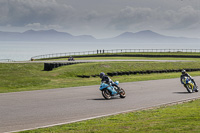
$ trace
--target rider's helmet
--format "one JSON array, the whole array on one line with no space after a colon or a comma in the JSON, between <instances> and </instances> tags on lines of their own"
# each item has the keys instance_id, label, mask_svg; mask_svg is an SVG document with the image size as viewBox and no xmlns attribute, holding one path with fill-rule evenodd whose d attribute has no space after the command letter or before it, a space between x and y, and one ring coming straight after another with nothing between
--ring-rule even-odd
<instances>
[{"instance_id":1,"label":"rider's helmet","mask_svg":"<svg viewBox=\"0 0 200 133\"><path fill-rule=\"evenodd\" d=\"M183 69L182 72L182 74L185 74L186 72L187 71Z\"/></svg>"},{"instance_id":2,"label":"rider's helmet","mask_svg":"<svg viewBox=\"0 0 200 133\"><path fill-rule=\"evenodd\" d=\"M106 74L103 72L100 73L100 78L104 78L102 77Z\"/></svg>"}]
</instances>

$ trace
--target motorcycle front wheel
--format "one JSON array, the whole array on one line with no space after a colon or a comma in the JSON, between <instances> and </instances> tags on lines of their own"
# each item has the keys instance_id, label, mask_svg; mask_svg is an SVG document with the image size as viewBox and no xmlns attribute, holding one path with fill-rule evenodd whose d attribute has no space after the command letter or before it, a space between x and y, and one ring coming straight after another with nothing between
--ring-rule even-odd
<instances>
[{"instance_id":1,"label":"motorcycle front wheel","mask_svg":"<svg viewBox=\"0 0 200 133\"><path fill-rule=\"evenodd\" d=\"M125 98L126 97L124 89L121 88L120 98Z\"/></svg>"},{"instance_id":2,"label":"motorcycle front wheel","mask_svg":"<svg viewBox=\"0 0 200 133\"><path fill-rule=\"evenodd\" d=\"M185 86L188 92L191 93L193 92L192 86L190 84L186 84Z\"/></svg>"},{"instance_id":3,"label":"motorcycle front wheel","mask_svg":"<svg viewBox=\"0 0 200 133\"><path fill-rule=\"evenodd\" d=\"M105 88L102 92L103 97L108 100L112 99L111 98L111 95L109 91L106 89Z\"/></svg>"}]
</instances>

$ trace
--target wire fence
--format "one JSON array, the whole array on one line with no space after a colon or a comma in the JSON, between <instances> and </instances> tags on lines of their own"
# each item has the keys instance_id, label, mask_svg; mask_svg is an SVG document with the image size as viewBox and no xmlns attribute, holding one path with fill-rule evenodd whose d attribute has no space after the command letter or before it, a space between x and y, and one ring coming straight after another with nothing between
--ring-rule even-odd
<instances>
[{"instance_id":1,"label":"wire fence","mask_svg":"<svg viewBox=\"0 0 200 133\"><path fill-rule=\"evenodd\" d=\"M157 52L157 53L160 52L178 52L195 53L199 53L200 51L200 49L120 49L104 50L105 49L101 50L89 51L75 52L61 53L57 53L41 55L36 56L32 57L31 56L31 60L40 59L57 58L73 56L84 55L102 54L111 53L130 53L128 52L133 53L133 52L135 53L139 52L140 53Z\"/></svg>"},{"instance_id":2,"label":"wire fence","mask_svg":"<svg viewBox=\"0 0 200 133\"><path fill-rule=\"evenodd\" d=\"M8 59L0 59L0 62L14 62L14 60Z\"/></svg>"}]
</instances>

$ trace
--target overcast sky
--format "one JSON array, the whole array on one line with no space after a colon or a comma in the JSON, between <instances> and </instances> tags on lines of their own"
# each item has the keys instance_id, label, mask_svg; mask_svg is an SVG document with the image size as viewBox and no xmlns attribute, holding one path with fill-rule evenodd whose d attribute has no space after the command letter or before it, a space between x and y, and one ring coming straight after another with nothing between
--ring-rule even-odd
<instances>
[{"instance_id":1,"label":"overcast sky","mask_svg":"<svg viewBox=\"0 0 200 133\"><path fill-rule=\"evenodd\" d=\"M97 38L113 37L127 31L131 32L135 32L143 30L152 30L159 33L166 35L180 36L193 37L200 37L200 0L0 0L0 31L14 31L23 32L30 29L36 30L40 30L55 29L55 30L67 32L73 35L81 35L83 34L92 35Z\"/></svg>"}]
</instances>

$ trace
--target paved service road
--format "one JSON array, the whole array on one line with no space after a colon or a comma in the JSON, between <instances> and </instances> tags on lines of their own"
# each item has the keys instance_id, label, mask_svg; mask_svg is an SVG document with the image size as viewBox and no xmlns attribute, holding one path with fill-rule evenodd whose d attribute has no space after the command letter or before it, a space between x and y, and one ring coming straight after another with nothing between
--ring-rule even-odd
<instances>
[{"instance_id":1,"label":"paved service road","mask_svg":"<svg viewBox=\"0 0 200 133\"><path fill-rule=\"evenodd\" d=\"M141 61L139 62L143 61L141 62L145 61L146 62L192 62L194 61L184 60L153 60L145 59L147 60L143 59L126 59L128 60L123 59L119 60L121 59L110 59L112 60L106 59L108 60L77 60L73 61L63 60L57 60L53 61L55 60L39 61L23 61L7 62L0 62L1 63L64 63L73 62L71 63L79 62L77 63L86 62L112 62L110 61L115 62L117 62L124 61L122 62L127 61L132 62L136 62Z\"/></svg>"},{"instance_id":2,"label":"paved service road","mask_svg":"<svg viewBox=\"0 0 200 133\"><path fill-rule=\"evenodd\" d=\"M126 90L127 96L125 99L115 98L111 100L105 100L102 96L100 91L98 90L99 86L98 85L81 87L76 87L56 89L46 90L30 91L26 92L6 93L0 94L0 132L8 132L33 128L49 126L66 123L79 120L107 115L116 114L122 112L127 112L161 105L195 98L199 98L200 92L196 93L189 94L186 90L180 83L179 78L175 79L170 79L160 80L146 81L125 83L121 83L120 86ZM195 77L196 82L200 84L200 77Z\"/></svg>"}]
</instances>

